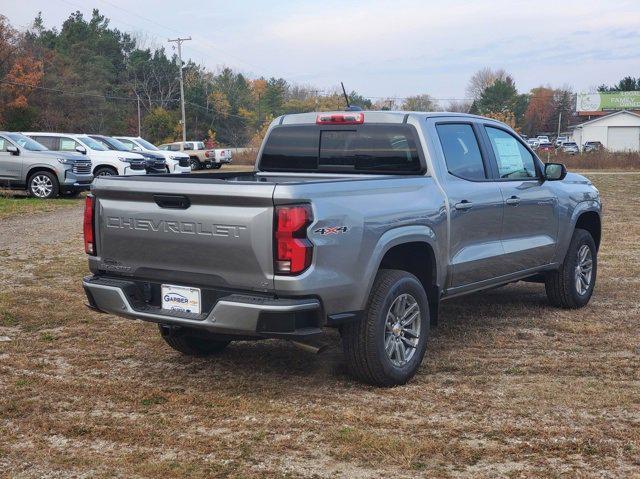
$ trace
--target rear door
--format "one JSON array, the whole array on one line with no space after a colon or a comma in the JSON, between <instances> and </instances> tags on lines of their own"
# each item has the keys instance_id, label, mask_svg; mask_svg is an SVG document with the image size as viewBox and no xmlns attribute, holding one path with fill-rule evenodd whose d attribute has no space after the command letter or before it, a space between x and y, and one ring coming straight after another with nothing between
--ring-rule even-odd
<instances>
[{"instance_id":1,"label":"rear door","mask_svg":"<svg viewBox=\"0 0 640 479\"><path fill-rule=\"evenodd\" d=\"M502 232L502 242L505 253L504 261L511 272L521 271L550 263L554 255L557 243L559 221L557 196L547 182L543 181L540 165L535 157L514 134L507 130L494 125L486 124L484 128L494 176L500 187L505 204Z\"/></svg>"},{"instance_id":2,"label":"rear door","mask_svg":"<svg viewBox=\"0 0 640 479\"><path fill-rule=\"evenodd\" d=\"M103 269L107 272L181 285L206 286L234 289L273 290L273 255L272 246L273 224L273 196L274 184L217 180L209 178L188 178L182 179L158 177L148 181L132 178L101 178L95 182L93 190L97 203L97 250Z\"/></svg>"},{"instance_id":3,"label":"rear door","mask_svg":"<svg viewBox=\"0 0 640 479\"><path fill-rule=\"evenodd\" d=\"M479 145L477 127L473 122L445 121L436 123L436 129L446 164L447 172L442 177L449 201L450 219L450 249L449 253L452 270L450 287L455 288L468 286L497 277L505 272L501 259L503 252L501 238L503 207L503 201L499 185L491 179L488 163Z\"/></svg>"}]
</instances>

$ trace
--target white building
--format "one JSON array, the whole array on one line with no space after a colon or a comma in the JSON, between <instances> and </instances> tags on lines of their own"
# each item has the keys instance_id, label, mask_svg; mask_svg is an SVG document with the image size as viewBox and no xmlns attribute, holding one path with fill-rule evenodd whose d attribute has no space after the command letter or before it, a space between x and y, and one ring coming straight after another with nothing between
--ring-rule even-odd
<instances>
[{"instance_id":1,"label":"white building","mask_svg":"<svg viewBox=\"0 0 640 479\"><path fill-rule=\"evenodd\" d=\"M640 115L626 110L622 110L608 115L599 117L581 124L574 127L572 138L578 145L582 146L588 141L599 141L607 150L614 151L629 151L640 152Z\"/></svg>"}]
</instances>

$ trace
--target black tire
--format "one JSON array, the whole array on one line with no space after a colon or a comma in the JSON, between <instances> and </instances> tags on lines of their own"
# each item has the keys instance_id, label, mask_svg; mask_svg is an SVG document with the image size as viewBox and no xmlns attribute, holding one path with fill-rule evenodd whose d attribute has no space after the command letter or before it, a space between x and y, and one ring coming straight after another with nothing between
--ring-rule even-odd
<instances>
[{"instance_id":1,"label":"black tire","mask_svg":"<svg viewBox=\"0 0 640 479\"><path fill-rule=\"evenodd\" d=\"M386 387L404 384L415 375L425 354L430 324L428 299L422 284L415 276L405 271L381 269L377 275L363 317L358 321L344 325L341 329L344 355L350 373L360 381L373 385ZM404 295L408 295L416 302L420 312L418 339L411 338L416 347L407 348L407 351L414 350L412 355L404 365L396 364L386 351L385 346L386 339L399 342L399 338L391 331L387 332L387 316L396 299L400 299ZM391 344L392 355L396 351Z\"/></svg>"},{"instance_id":2,"label":"black tire","mask_svg":"<svg viewBox=\"0 0 640 479\"><path fill-rule=\"evenodd\" d=\"M189 164L192 171L196 171L200 169L200 163L198 159L196 158L190 158L189 160Z\"/></svg>"},{"instance_id":3,"label":"black tire","mask_svg":"<svg viewBox=\"0 0 640 479\"><path fill-rule=\"evenodd\" d=\"M175 327L159 325L159 329L161 336L167 344L175 350L189 356L209 356L221 352L232 342L228 340L220 340L212 335L208 335L189 328Z\"/></svg>"},{"instance_id":4,"label":"black tire","mask_svg":"<svg viewBox=\"0 0 640 479\"><path fill-rule=\"evenodd\" d=\"M558 307L575 309L585 306L591 298L597 277L597 252L594 239L588 231L576 227L564 260L559 270L548 273L545 280L545 287L548 298L551 304ZM591 259L591 274L588 286L583 291L579 291L579 287L584 287L584 282L579 284L577 268L579 264L579 252L584 251L583 247L588 248ZM580 271L585 271L584 266Z\"/></svg>"},{"instance_id":5,"label":"black tire","mask_svg":"<svg viewBox=\"0 0 640 479\"><path fill-rule=\"evenodd\" d=\"M57 197L59 194L59 184L56 175L47 171L38 171L30 175L27 187L29 195L36 198L43 199L49 199Z\"/></svg>"},{"instance_id":6,"label":"black tire","mask_svg":"<svg viewBox=\"0 0 640 479\"><path fill-rule=\"evenodd\" d=\"M222 165L219 163L214 163L212 166L213 169L220 169Z\"/></svg>"},{"instance_id":7,"label":"black tire","mask_svg":"<svg viewBox=\"0 0 640 479\"><path fill-rule=\"evenodd\" d=\"M107 166L103 166L96 168L94 171L94 177L105 176L117 176L118 174L117 170L115 168Z\"/></svg>"}]
</instances>

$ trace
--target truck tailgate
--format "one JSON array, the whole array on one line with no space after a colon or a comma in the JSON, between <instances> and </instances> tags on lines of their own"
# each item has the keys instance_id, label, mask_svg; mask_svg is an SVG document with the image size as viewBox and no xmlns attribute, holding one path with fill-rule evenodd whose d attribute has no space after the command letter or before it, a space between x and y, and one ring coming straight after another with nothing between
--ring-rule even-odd
<instances>
[{"instance_id":1,"label":"truck tailgate","mask_svg":"<svg viewBox=\"0 0 640 479\"><path fill-rule=\"evenodd\" d=\"M94 185L96 224L97 270L156 281L268 292L273 290L273 264L272 237L274 184L243 183L193 178L151 181L132 178L98 179Z\"/></svg>"}]
</instances>

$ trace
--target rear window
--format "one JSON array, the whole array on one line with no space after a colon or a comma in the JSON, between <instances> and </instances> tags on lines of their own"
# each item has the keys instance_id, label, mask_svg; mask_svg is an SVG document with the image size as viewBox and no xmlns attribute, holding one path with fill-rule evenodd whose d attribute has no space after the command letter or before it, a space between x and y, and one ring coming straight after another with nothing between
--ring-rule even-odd
<instances>
[{"instance_id":1,"label":"rear window","mask_svg":"<svg viewBox=\"0 0 640 479\"><path fill-rule=\"evenodd\" d=\"M319 171L341 173L346 172L371 173L418 173L422 171L414 129L408 125L382 125L370 124L353 127L320 128L314 125L275 127L269 135L260 162L260 169L267 171Z\"/></svg>"}]
</instances>

